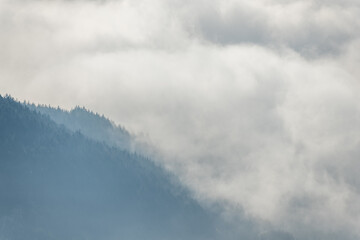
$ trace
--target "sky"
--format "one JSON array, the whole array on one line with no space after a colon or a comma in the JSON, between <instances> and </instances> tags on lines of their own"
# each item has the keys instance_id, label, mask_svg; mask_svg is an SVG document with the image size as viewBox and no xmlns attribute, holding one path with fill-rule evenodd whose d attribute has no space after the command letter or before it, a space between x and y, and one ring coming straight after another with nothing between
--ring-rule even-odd
<instances>
[{"instance_id":1,"label":"sky","mask_svg":"<svg viewBox=\"0 0 360 240\"><path fill-rule=\"evenodd\" d=\"M173 172L203 205L221 204L225 217L235 220L240 215L269 228L288 232L301 239L360 239L360 229L360 85L360 1L354 0L159 0L0 0L0 94L10 94L20 100L59 106L68 109L80 105L105 115L137 136L139 143L149 146L154 159Z\"/></svg>"}]
</instances>

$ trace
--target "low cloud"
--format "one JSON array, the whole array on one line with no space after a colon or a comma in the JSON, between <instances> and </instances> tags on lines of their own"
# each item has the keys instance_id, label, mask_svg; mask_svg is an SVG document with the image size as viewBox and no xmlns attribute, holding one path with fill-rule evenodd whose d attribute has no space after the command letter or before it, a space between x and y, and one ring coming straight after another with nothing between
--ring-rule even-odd
<instances>
[{"instance_id":1,"label":"low cloud","mask_svg":"<svg viewBox=\"0 0 360 240\"><path fill-rule=\"evenodd\" d=\"M247 43L254 43L271 47L287 47L307 57L316 57L324 55L330 56L339 54L348 43L359 37L359 24L357 20L360 11L359 4L354 2L332 1L263 1L262 0L249 2L243 1L216 1L211 4L207 4L206 11L201 10L188 12L188 6L184 12L185 18L189 18L193 20L188 23L188 29L201 38L206 41L221 45L233 45ZM203 8L204 4L200 1L194 1L193 7Z\"/></svg>"},{"instance_id":2,"label":"low cloud","mask_svg":"<svg viewBox=\"0 0 360 240\"><path fill-rule=\"evenodd\" d=\"M69 108L75 105L82 105L104 114L138 134L139 141L152 146L152 154L190 188L198 200L206 205L221 204L225 216L235 221L238 215L244 215L263 227L291 233L298 238L311 239L334 239L355 239L359 237L360 199L360 181L357 175L360 144L360 94L358 62L359 42L358 28L359 4L355 1L254 1L250 3L243 1L174 1L8 1L2 0L0 11L0 77L1 94L9 93L22 99Z\"/></svg>"}]
</instances>

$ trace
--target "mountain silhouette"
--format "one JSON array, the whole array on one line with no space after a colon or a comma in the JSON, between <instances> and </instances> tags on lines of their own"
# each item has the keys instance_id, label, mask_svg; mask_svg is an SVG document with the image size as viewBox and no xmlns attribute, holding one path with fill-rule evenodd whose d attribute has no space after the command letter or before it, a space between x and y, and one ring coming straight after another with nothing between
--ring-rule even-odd
<instances>
[{"instance_id":1,"label":"mountain silhouette","mask_svg":"<svg viewBox=\"0 0 360 240\"><path fill-rule=\"evenodd\" d=\"M80 132L55 122L48 116L31 109L8 96L0 97L0 239L18 240L65 239L98 239L107 240L124 239L128 240L153 239L159 240L178 239L224 239L220 229L222 224L215 214L206 210L190 197L187 191L180 186L174 178L147 158L125 150L102 141L96 141ZM83 109L75 109L72 114L91 114ZM128 138L125 129L118 129L124 132L124 138Z\"/></svg>"}]
</instances>

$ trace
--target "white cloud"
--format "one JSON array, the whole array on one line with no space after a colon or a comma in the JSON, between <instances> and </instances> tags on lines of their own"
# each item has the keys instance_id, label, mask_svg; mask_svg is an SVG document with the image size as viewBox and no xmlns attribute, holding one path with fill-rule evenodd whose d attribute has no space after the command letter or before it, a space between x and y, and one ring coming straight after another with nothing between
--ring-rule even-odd
<instances>
[{"instance_id":1,"label":"white cloud","mask_svg":"<svg viewBox=\"0 0 360 240\"><path fill-rule=\"evenodd\" d=\"M2 93L10 93L22 99L68 107L83 105L107 115L137 133L142 132L149 134L142 139L152 145L160 161L175 173L194 193L199 200L207 204L221 203L228 216L243 214L273 228L290 232L300 237L311 239L318 235L324 239L331 239L324 232L341 233L344 239L352 235L359 236L360 201L360 180L357 175L360 141L360 94L358 62L359 38L359 4L355 1L235 1L114 1L4 1L0 1L0 88Z\"/></svg>"}]
</instances>

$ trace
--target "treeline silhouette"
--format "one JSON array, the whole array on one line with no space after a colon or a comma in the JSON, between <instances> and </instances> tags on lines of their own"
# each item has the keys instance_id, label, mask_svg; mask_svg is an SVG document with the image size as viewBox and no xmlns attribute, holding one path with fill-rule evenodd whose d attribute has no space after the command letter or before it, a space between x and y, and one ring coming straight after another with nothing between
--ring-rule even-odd
<instances>
[{"instance_id":1,"label":"treeline silhouette","mask_svg":"<svg viewBox=\"0 0 360 240\"><path fill-rule=\"evenodd\" d=\"M116 240L120 239L129 240L152 239L160 240L223 239L223 233L219 230L222 224L214 214L207 211L190 198L187 192L179 186L173 178L148 159L120 148L86 137L79 131L67 128L68 124L58 124L48 116L26 106L8 96L4 97L0 96L0 239L19 240L71 239L82 240L89 239ZM63 116L63 122L73 120L72 114L94 114L84 109L76 109L70 113L59 110ZM93 124L105 124L101 128L115 127L104 118L95 115L96 119L86 127L91 129ZM124 138L130 137L124 128L114 128L123 131ZM49 108L44 108L42 112L53 111Z\"/></svg>"},{"instance_id":2,"label":"treeline silhouette","mask_svg":"<svg viewBox=\"0 0 360 240\"><path fill-rule=\"evenodd\" d=\"M73 109L69 111L64 110L59 107L55 108L48 105L37 105L26 102L22 103L31 109L39 112L42 114L47 115L55 122L60 125L64 125L68 129L74 132L79 131L88 137L92 139L97 141L104 142L108 145L117 147L126 150L132 150L132 138L130 134L124 127L116 125L116 124L103 116L86 109L86 108L77 106Z\"/></svg>"}]
</instances>

